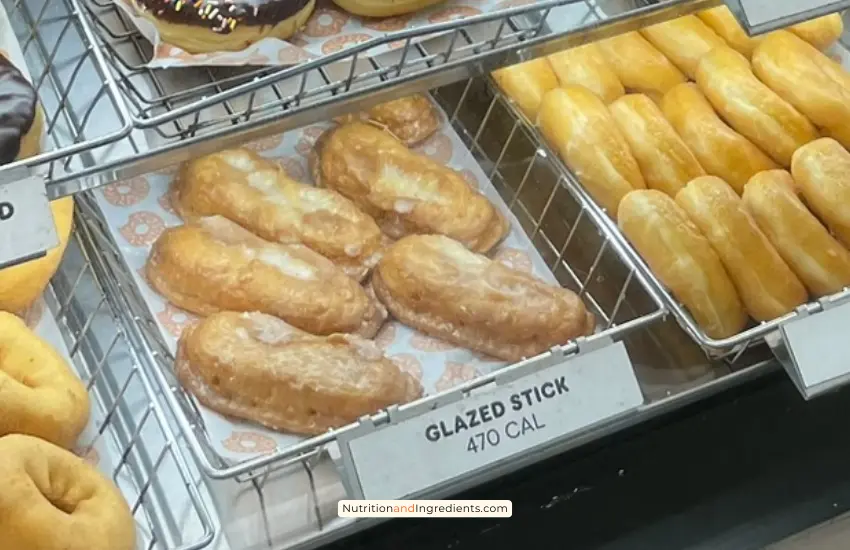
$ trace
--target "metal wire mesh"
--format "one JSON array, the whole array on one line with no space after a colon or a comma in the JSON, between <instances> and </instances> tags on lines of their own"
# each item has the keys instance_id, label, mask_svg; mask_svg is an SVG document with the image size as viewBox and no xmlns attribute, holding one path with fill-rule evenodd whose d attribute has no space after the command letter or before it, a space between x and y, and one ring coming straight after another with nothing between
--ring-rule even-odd
<instances>
[{"instance_id":1,"label":"metal wire mesh","mask_svg":"<svg viewBox=\"0 0 850 550\"><path fill-rule=\"evenodd\" d=\"M764 337L777 330L782 325L799 317L798 311L793 311L767 322L754 323L739 333L723 339L715 339L706 334L683 305L672 295L667 287L652 271L637 251L625 237L611 218L607 216L583 188L579 179L563 162L556 151L548 144L534 123L527 118L491 81L490 88L494 94L502 97L501 104L505 106L505 116L520 125L534 143L538 143L542 153L552 160L553 165L562 178L562 183L583 197L590 208L598 214L599 227L614 241L620 244L629 261L663 300L664 307L674 314L680 325L711 357L722 360L734 368L749 366L750 349L765 345ZM651 0L631 0L624 4L618 0L602 0L609 17L613 13L628 13L632 9L658 4ZM821 303L815 301L799 306L809 313L822 311ZM681 7L686 11L707 7L706 2ZM514 57L506 65L523 61ZM847 32L840 43L845 46ZM600 15L597 10L592 16Z\"/></svg>"},{"instance_id":2,"label":"metal wire mesh","mask_svg":"<svg viewBox=\"0 0 850 550\"><path fill-rule=\"evenodd\" d=\"M3 171L22 165L43 169L49 179L58 183L73 178L78 170L92 164L92 160L110 144L128 135L132 127L122 96L95 44L94 36L85 19L81 17L76 0L4 0L3 4L22 51L45 115L45 132L47 136L46 151L35 157L4 166Z\"/></svg>"},{"instance_id":3,"label":"metal wire mesh","mask_svg":"<svg viewBox=\"0 0 850 550\"><path fill-rule=\"evenodd\" d=\"M416 78L448 66L469 64L481 54L503 50L542 34L546 18L553 7L579 1L575 0L551 0L509 9L503 12L388 34L316 60L285 68L197 68L153 69L146 67L152 56L152 47L135 28L124 13L110 0L89 0L87 6L128 99L135 122L141 127L152 128L158 139L170 140L190 137L287 111L306 110L326 102L336 101L343 95L384 87L392 81ZM394 52L380 56L380 64L376 60L376 51L388 45L394 46ZM442 38L421 42L422 37L443 34Z\"/></svg>"},{"instance_id":4,"label":"metal wire mesh","mask_svg":"<svg viewBox=\"0 0 850 550\"><path fill-rule=\"evenodd\" d=\"M501 97L488 92L486 79L479 78L437 89L433 94L449 115L450 120L562 285L578 293L597 317L603 331L618 339L663 317L660 301L649 292L631 265L624 261L621 248L598 229L596 215L562 183L562 177L517 120L510 116ZM138 334L134 339L166 391L163 396L170 401L204 471L214 477L237 477L242 480L315 457L323 444L335 440L339 432L333 431L263 456L235 463L218 455L193 400L184 392L173 375L172 357L160 338L155 320L144 304L129 267L121 256L97 209L93 208L87 214L96 244L92 247L105 252L113 287L123 294L122 310L133 317Z\"/></svg>"},{"instance_id":5,"label":"metal wire mesh","mask_svg":"<svg viewBox=\"0 0 850 550\"><path fill-rule=\"evenodd\" d=\"M64 126L71 142L82 140L79 148L59 147L52 160L62 159L62 168L74 167L71 173L59 174L52 163L53 176L48 183L48 194L56 197L143 174L189 158L314 123L404 94L461 81L500 66L512 51L532 48L540 53L554 37L570 36L572 43L599 29L593 24L608 15L614 32L638 26L648 18L661 18L718 0L669 0L654 8L628 0L546 0L526 4L520 0L510 9L388 34L292 67L197 67L158 69L148 67L154 49L112 0L61 0L57 5L43 0L3 0L10 3L28 53L28 63L51 75L49 90L44 95L47 106L63 116L51 116L51 127ZM66 72L51 70L73 51L91 60L94 72L70 67ZM53 23L69 20L83 32L69 33ZM87 19L103 52L92 46ZM112 111L99 106L108 100L114 103ZM95 135L105 138L83 143ZM104 59L109 69L101 76Z\"/></svg>"},{"instance_id":6,"label":"metal wire mesh","mask_svg":"<svg viewBox=\"0 0 850 550\"><path fill-rule=\"evenodd\" d=\"M137 527L137 548L149 550L196 550L208 546L214 535L211 520L191 479L189 467L180 452L165 411L155 396L154 388L140 364L137 352L127 339L126 333L103 284L102 269L92 252L86 224L79 217L76 221L77 229L61 266L46 295L46 300L59 325L76 371L87 387L91 398L94 436L80 452L84 454L99 453L100 468L110 470L112 479L121 490L131 508Z\"/></svg>"}]
</instances>

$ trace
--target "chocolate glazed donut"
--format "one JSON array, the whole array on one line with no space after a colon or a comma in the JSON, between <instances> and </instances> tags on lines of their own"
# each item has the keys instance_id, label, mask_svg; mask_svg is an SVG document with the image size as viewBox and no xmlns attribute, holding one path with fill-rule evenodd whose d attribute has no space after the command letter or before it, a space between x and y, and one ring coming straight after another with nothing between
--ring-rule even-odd
<instances>
[{"instance_id":1,"label":"chocolate glazed donut","mask_svg":"<svg viewBox=\"0 0 850 550\"><path fill-rule=\"evenodd\" d=\"M223 51L240 51L254 43L266 38L286 39L293 35L305 24L315 7L315 0L246 0L235 2L215 0L133 0L143 16L154 23L163 41L193 54Z\"/></svg>"},{"instance_id":2,"label":"chocolate glazed donut","mask_svg":"<svg viewBox=\"0 0 850 550\"><path fill-rule=\"evenodd\" d=\"M25 158L39 153L41 136L41 115L36 92L30 83L22 73L8 58L4 52L0 51L0 164L8 164L20 158Z\"/></svg>"}]
</instances>

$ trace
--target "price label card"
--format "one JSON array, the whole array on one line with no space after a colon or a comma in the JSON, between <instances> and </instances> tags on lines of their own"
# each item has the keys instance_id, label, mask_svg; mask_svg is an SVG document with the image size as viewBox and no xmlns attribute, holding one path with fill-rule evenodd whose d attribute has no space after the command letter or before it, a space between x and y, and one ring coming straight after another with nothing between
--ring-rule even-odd
<instances>
[{"instance_id":1,"label":"price label card","mask_svg":"<svg viewBox=\"0 0 850 550\"><path fill-rule=\"evenodd\" d=\"M384 500L402 498L450 481L497 462L518 456L636 409L644 401L624 345L619 342L574 357L480 393L473 394L457 402L394 424L382 427L347 442L351 465L356 471L362 498Z\"/></svg>"},{"instance_id":2,"label":"price label card","mask_svg":"<svg viewBox=\"0 0 850 550\"><path fill-rule=\"evenodd\" d=\"M49 250L57 246L59 242L47 196L44 181L39 177L25 177L14 181L4 182L0 181L0 268L6 267L27 261L44 255Z\"/></svg>"},{"instance_id":3,"label":"price label card","mask_svg":"<svg viewBox=\"0 0 850 550\"><path fill-rule=\"evenodd\" d=\"M809 398L841 386L850 380L850 339L847 335L847 331L850 326L850 300L834 305L824 304L825 309L819 312L802 316L782 326L780 333L785 349L777 355L786 368L791 369L791 375L804 397Z\"/></svg>"},{"instance_id":4,"label":"price label card","mask_svg":"<svg viewBox=\"0 0 850 550\"><path fill-rule=\"evenodd\" d=\"M850 0L726 0L731 10L737 14L751 34L760 34L805 21L813 18L842 10L850 7Z\"/></svg>"}]
</instances>

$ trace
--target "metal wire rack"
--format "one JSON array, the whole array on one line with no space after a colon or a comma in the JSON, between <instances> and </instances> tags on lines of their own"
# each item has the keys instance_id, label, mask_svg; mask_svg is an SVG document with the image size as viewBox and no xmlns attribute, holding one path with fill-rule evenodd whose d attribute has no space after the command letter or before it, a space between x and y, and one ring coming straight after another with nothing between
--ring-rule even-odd
<instances>
[{"instance_id":1,"label":"metal wire rack","mask_svg":"<svg viewBox=\"0 0 850 550\"><path fill-rule=\"evenodd\" d=\"M86 243L90 242L86 223L79 216L76 221L76 230L62 263L44 298L58 324L76 371L88 388L92 403L93 433L86 436L86 447L78 450L82 455L98 457L100 468L109 472L129 503L137 525L137 548L149 550L197 550L210 545L214 535L211 519L190 476L190 470L178 448L178 443L168 423L168 417L155 396L154 387L141 365L137 352L127 339L126 330L102 281L102 267Z\"/></svg>"},{"instance_id":2,"label":"metal wire rack","mask_svg":"<svg viewBox=\"0 0 850 550\"><path fill-rule=\"evenodd\" d=\"M136 29L124 12L109 0L91 0L87 5L106 47L107 56L119 76L119 81L130 102L134 122L140 127L153 129L156 136L165 140L181 139L212 133L218 129L280 115L282 109L290 112L307 110L356 90L365 93L400 78L414 78L439 67L468 64L481 53L501 50L540 35L544 28L543 23L551 8L577 0L550 0L511 8L502 12L387 34L321 58L289 67L151 69L147 66L152 57L152 46ZM393 45L398 52L382 56L385 62L379 64L370 60L389 45ZM437 47L420 42L423 38L448 33Z\"/></svg>"},{"instance_id":3,"label":"metal wire rack","mask_svg":"<svg viewBox=\"0 0 850 550\"><path fill-rule=\"evenodd\" d=\"M479 96L486 103L484 111L468 108L468 104L476 99L475 87L469 83L440 88L435 94L450 115L450 121L463 138L560 283L579 294L597 317L605 333L616 339L661 319L664 314L660 301L646 286L641 277L625 259L619 246L597 229L598 216L588 209L584 200L569 191L545 155L539 155L537 144L508 117L492 116L497 105L493 96ZM217 454L193 401L182 389L172 373L173 359L161 339L153 316L142 300L142 293L105 225L91 221L89 226L100 225L92 234L97 243L93 248L104 251L114 288L124 296L122 309L136 321L138 335L132 338L165 388L164 397L169 400L205 473L215 478L238 477L242 479L265 473L268 467L281 467L317 456L323 445L336 439L340 431L333 431L260 457L234 463ZM103 217L95 206L88 214L91 220L99 220ZM483 121L469 120L469 116L485 117Z\"/></svg>"},{"instance_id":4,"label":"metal wire rack","mask_svg":"<svg viewBox=\"0 0 850 550\"><path fill-rule=\"evenodd\" d=\"M4 0L3 5L8 15L10 24L21 47L25 61L45 114L44 132L48 137L45 151L37 156L3 166L1 172L21 166L27 166L44 173L58 192L59 186L79 176L82 169L92 164L92 159L111 144L129 135L132 125L122 94L107 67L86 19L80 16L80 9L76 0ZM86 87L86 96L72 97L72 91Z\"/></svg>"},{"instance_id":5,"label":"metal wire rack","mask_svg":"<svg viewBox=\"0 0 850 550\"><path fill-rule=\"evenodd\" d=\"M196 67L157 69L148 67L154 49L112 0L85 0L85 7L129 107L134 126L143 130L148 145L125 157L104 162L98 167L114 181L140 175L200 155L301 127L402 95L460 81L498 67L510 51L547 48L550 41L559 37L574 44L585 39L587 33L616 32L683 13L720 0L671 0L655 7L622 0L616 0L617 7L606 16L611 0L547 0L525 3L501 11L392 33L319 58L288 67ZM611 28L600 31L598 22L604 20Z\"/></svg>"},{"instance_id":6,"label":"metal wire rack","mask_svg":"<svg viewBox=\"0 0 850 550\"><path fill-rule=\"evenodd\" d=\"M489 86L493 94L501 96L510 118L517 120L558 168L564 179L564 183L575 192L583 196L589 206L598 216L600 226L610 238L622 246L629 259L661 298L666 309L674 315L683 329L711 356L725 361L732 366L741 365L739 362L750 348L764 345L766 336L776 331L784 324L797 318L802 314L813 314L822 310L824 305L819 301L809 302L794 311L770 321L753 324L738 334L722 339L715 339L706 334L689 313L670 292L664 283L659 280L637 251L619 229L616 223L592 197L583 188L578 177L564 163L557 152L546 141L534 123L528 119L514 103L501 92L496 84L490 78ZM846 290L825 298L824 300L843 299L850 291ZM526 60L526 57L515 56L508 65ZM846 32L840 42L843 48L847 48L848 38ZM642 4L647 4L646 0L637 0Z\"/></svg>"}]
</instances>

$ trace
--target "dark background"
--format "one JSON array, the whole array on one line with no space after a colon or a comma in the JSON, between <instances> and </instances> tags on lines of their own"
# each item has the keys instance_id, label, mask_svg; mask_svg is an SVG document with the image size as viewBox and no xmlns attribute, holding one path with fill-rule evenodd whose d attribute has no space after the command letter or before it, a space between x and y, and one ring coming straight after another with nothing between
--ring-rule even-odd
<instances>
[{"instance_id":1,"label":"dark background","mask_svg":"<svg viewBox=\"0 0 850 550\"><path fill-rule=\"evenodd\" d=\"M781 370L704 402L602 440L455 497L459 499L508 499L513 501L513 518L489 519L396 520L325 548L353 550L486 549L536 550L551 547L600 550L759 549L850 509L850 434L846 428L850 414L850 388L805 402Z\"/></svg>"}]
</instances>

